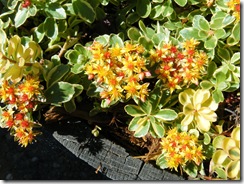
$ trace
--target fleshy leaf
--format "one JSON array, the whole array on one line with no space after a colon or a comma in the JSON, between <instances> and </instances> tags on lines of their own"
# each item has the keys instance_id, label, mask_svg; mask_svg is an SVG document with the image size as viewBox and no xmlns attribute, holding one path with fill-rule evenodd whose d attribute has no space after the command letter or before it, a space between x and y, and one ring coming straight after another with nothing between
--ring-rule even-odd
<instances>
[{"instance_id":1,"label":"fleshy leaf","mask_svg":"<svg viewBox=\"0 0 244 184\"><path fill-rule=\"evenodd\" d=\"M139 124L138 126L139 119L140 121L144 119L140 117L134 117L130 122L128 128L128 130L133 131L134 131L138 128Z\"/></svg>"},{"instance_id":2,"label":"fleshy leaf","mask_svg":"<svg viewBox=\"0 0 244 184\"><path fill-rule=\"evenodd\" d=\"M56 83L49 88L44 92L44 94L46 98L46 103L49 104L57 104L64 103L70 101L75 93L75 90L73 85L69 83L61 81L61 82Z\"/></svg>"},{"instance_id":3,"label":"fleshy leaf","mask_svg":"<svg viewBox=\"0 0 244 184\"><path fill-rule=\"evenodd\" d=\"M93 23L95 21L96 15L96 14L92 6L87 2L83 0L72 0L72 4L74 11L80 18L88 23Z\"/></svg>"},{"instance_id":4,"label":"fleshy leaf","mask_svg":"<svg viewBox=\"0 0 244 184\"><path fill-rule=\"evenodd\" d=\"M151 2L149 0L145 0L142 2L141 0L137 0L136 8L136 12L143 18L144 18L148 17L151 12Z\"/></svg>"},{"instance_id":5,"label":"fleshy leaf","mask_svg":"<svg viewBox=\"0 0 244 184\"><path fill-rule=\"evenodd\" d=\"M187 4L187 0L174 0L179 6L183 7Z\"/></svg>"},{"instance_id":6,"label":"fleshy leaf","mask_svg":"<svg viewBox=\"0 0 244 184\"><path fill-rule=\"evenodd\" d=\"M165 169L168 168L167 162L165 158L164 154L162 154L157 158L156 163L161 169Z\"/></svg>"},{"instance_id":7,"label":"fleshy leaf","mask_svg":"<svg viewBox=\"0 0 244 184\"><path fill-rule=\"evenodd\" d=\"M151 125L153 129L153 130L157 136L158 138L162 138L164 136L165 132L165 130L162 124L161 123L154 120L156 122L152 122L152 120L151 119L155 117L150 117Z\"/></svg>"},{"instance_id":8,"label":"fleshy leaf","mask_svg":"<svg viewBox=\"0 0 244 184\"><path fill-rule=\"evenodd\" d=\"M130 115L135 117L139 116L146 115L144 111L138 106L134 105L126 105L125 108L126 113Z\"/></svg>"},{"instance_id":9,"label":"fleshy leaf","mask_svg":"<svg viewBox=\"0 0 244 184\"><path fill-rule=\"evenodd\" d=\"M55 19L65 19L66 17L66 13L64 9L59 5L61 4L55 3L47 3L47 7L45 9L46 13L47 13L53 17Z\"/></svg>"},{"instance_id":10,"label":"fleshy leaf","mask_svg":"<svg viewBox=\"0 0 244 184\"><path fill-rule=\"evenodd\" d=\"M210 38L205 41L204 46L206 49L214 49L216 47L218 39L217 40L216 36L211 36Z\"/></svg>"},{"instance_id":11,"label":"fleshy leaf","mask_svg":"<svg viewBox=\"0 0 244 184\"><path fill-rule=\"evenodd\" d=\"M181 120L181 125L184 126L186 126L190 124L190 122L191 124L194 118L194 116L192 115L186 115L182 121Z\"/></svg>"},{"instance_id":12,"label":"fleshy leaf","mask_svg":"<svg viewBox=\"0 0 244 184\"><path fill-rule=\"evenodd\" d=\"M150 123L147 118L146 121L139 125L134 134L135 137L141 137L145 136L148 132L150 127Z\"/></svg>"},{"instance_id":13,"label":"fleshy leaf","mask_svg":"<svg viewBox=\"0 0 244 184\"><path fill-rule=\"evenodd\" d=\"M238 174L239 171L240 173L240 160L237 160L232 162L227 166L226 170L227 172L227 176L232 179L236 178Z\"/></svg>"},{"instance_id":14,"label":"fleshy leaf","mask_svg":"<svg viewBox=\"0 0 244 184\"><path fill-rule=\"evenodd\" d=\"M174 110L170 109L162 109L158 111L159 112L155 114L154 117L161 119L165 121L171 121L175 119L175 117L176 119L178 115Z\"/></svg>"},{"instance_id":15,"label":"fleshy leaf","mask_svg":"<svg viewBox=\"0 0 244 184\"><path fill-rule=\"evenodd\" d=\"M213 162L217 165L221 165L225 160L228 156L228 154L222 150L217 150L213 155L212 160L213 158Z\"/></svg>"}]
</instances>

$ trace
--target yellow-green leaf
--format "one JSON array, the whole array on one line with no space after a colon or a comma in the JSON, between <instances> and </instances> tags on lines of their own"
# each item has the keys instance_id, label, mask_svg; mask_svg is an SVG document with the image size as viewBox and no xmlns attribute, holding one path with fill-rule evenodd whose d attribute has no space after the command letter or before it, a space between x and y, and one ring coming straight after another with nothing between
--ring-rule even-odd
<instances>
[{"instance_id":1,"label":"yellow-green leaf","mask_svg":"<svg viewBox=\"0 0 244 184\"><path fill-rule=\"evenodd\" d=\"M237 142L233 139L229 137L226 137L223 141L223 148L228 154L229 149L230 149L237 146L236 143Z\"/></svg>"},{"instance_id":2,"label":"yellow-green leaf","mask_svg":"<svg viewBox=\"0 0 244 184\"><path fill-rule=\"evenodd\" d=\"M233 138L235 140L240 141L240 126L239 126L235 128L234 128L231 134L231 138Z\"/></svg>"},{"instance_id":3,"label":"yellow-green leaf","mask_svg":"<svg viewBox=\"0 0 244 184\"><path fill-rule=\"evenodd\" d=\"M217 150L213 155L212 157L213 161L216 165L221 165L225 160L228 156L228 155L225 151L221 150Z\"/></svg>"},{"instance_id":4,"label":"yellow-green leaf","mask_svg":"<svg viewBox=\"0 0 244 184\"><path fill-rule=\"evenodd\" d=\"M181 120L181 125L184 126L186 126L190 124L191 123L192 123L194 116L192 115L186 115L182 121Z\"/></svg>"},{"instance_id":5,"label":"yellow-green leaf","mask_svg":"<svg viewBox=\"0 0 244 184\"><path fill-rule=\"evenodd\" d=\"M240 170L240 161L238 160L236 161L234 161L229 164L226 169L227 172L227 176L232 179L236 178Z\"/></svg>"},{"instance_id":6,"label":"yellow-green leaf","mask_svg":"<svg viewBox=\"0 0 244 184\"><path fill-rule=\"evenodd\" d=\"M232 160L239 160L240 158L240 149L237 147L233 147L235 148L231 148L229 151L229 155Z\"/></svg>"}]
</instances>

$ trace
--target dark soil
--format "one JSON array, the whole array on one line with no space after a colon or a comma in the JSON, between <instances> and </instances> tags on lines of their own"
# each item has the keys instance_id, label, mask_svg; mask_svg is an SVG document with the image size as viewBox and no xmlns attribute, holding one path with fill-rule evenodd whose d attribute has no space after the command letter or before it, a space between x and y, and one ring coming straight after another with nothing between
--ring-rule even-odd
<instances>
[{"instance_id":1,"label":"dark soil","mask_svg":"<svg viewBox=\"0 0 244 184\"><path fill-rule=\"evenodd\" d=\"M18 145L18 143L13 141L13 137L9 135L8 129L0 129L0 180L104 180L109 179L99 172L96 175L95 171L97 170L90 166L85 162L78 158L69 151L53 138L49 132L43 127L42 128L43 135L37 136L37 142L33 144L27 146L27 148L23 148Z\"/></svg>"}]
</instances>

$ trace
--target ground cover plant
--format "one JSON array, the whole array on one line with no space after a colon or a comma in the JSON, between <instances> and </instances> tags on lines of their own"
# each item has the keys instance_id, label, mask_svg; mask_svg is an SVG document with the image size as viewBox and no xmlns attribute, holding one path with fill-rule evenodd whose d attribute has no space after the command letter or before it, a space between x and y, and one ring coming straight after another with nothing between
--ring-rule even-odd
<instances>
[{"instance_id":1,"label":"ground cover plant","mask_svg":"<svg viewBox=\"0 0 244 184\"><path fill-rule=\"evenodd\" d=\"M240 0L206 0L201 1L189 0L56 0L49 1L43 0L0 0L0 97L1 101L0 116L0 127L9 129L10 133L19 144L25 147L34 141L36 136L41 136L38 127L43 126L38 116L43 116L41 109L48 109L49 113L54 111L55 107L62 108L68 113L88 119L102 113L108 116L112 115L111 121L103 122L109 126L115 123L124 127L130 132L134 140L145 142L150 140L152 144L148 146L146 156L139 156L146 161L153 160L159 168L173 170L182 175L188 175L190 179L213 180L211 179L240 180L240 120L239 116L240 98ZM103 131L102 125L93 120L93 136L99 136L99 132ZM87 110L89 117L85 117L78 112Z\"/></svg>"}]
</instances>

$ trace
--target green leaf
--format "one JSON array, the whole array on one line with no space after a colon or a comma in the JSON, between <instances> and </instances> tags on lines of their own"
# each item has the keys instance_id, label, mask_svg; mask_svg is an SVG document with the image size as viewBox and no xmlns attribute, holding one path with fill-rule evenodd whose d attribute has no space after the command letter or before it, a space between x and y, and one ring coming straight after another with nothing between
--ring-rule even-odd
<instances>
[{"instance_id":1,"label":"green leaf","mask_svg":"<svg viewBox=\"0 0 244 184\"><path fill-rule=\"evenodd\" d=\"M92 6L87 2L83 0L72 0L72 5L75 13L83 20L88 23L93 23L95 21L96 15L96 14Z\"/></svg>"},{"instance_id":2,"label":"green leaf","mask_svg":"<svg viewBox=\"0 0 244 184\"><path fill-rule=\"evenodd\" d=\"M236 52L236 54L235 52L231 58L231 63L236 65L240 63L240 52Z\"/></svg>"},{"instance_id":3,"label":"green leaf","mask_svg":"<svg viewBox=\"0 0 244 184\"><path fill-rule=\"evenodd\" d=\"M161 3L165 0L151 0L155 3Z\"/></svg>"},{"instance_id":4,"label":"green leaf","mask_svg":"<svg viewBox=\"0 0 244 184\"><path fill-rule=\"evenodd\" d=\"M14 24L16 28L20 27L21 25L25 23L25 22L29 16L28 9L26 8L22 8L21 5L21 3L19 7L19 8L15 16L14 20Z\"/></svg>"},{"instance_id":5,"label":"green leaf","mask_svg":"<svg viewBox=\"0 0 244 184\"><path fill-rule=\"evenodd\" d=\"M138 117L134 117L130 122L128 126L128 130L130 131L134 131L138 128L140 121L147 120L144 118Z\"/></svg>"},{"instance_id":6,"label":"green leaf","mask_svg":"<svg viewBox=\"0 0 244 184\"><path fill-rule=\"evenodd\" d=\"M82 93L83 89L84 89L82 85L78 84L73 84L73 86L75 90L75 95L74 93L73 97L77 97L78 96Z\"/></svg>"},{"instance_id":7,"label":"green leaf","mask_svg":"<svg viewBox=\"0 0 244 184\"><path fill-rule=\"evenodd\" d=\"M57 82L61 80L62 78L63 77L68 73L70 68L69 65L61 64L62 65L58 65L51 69L47 76L47 87L48 87Z\"/></svg>"},{"instance_id":8,"label":"green leaf","mask_svg":"<svg viewBox=\"0 0 244 184\"><path fill-rule=\"evenodd\" d=\"M84 66L78 63L74 64L71 68L71 72L75 74L78 74L83 72L84 70Z\"/></svg>"},{"instance_id":9,"label":"green leaf","mask_svg":"<svg viewBox=\"0 0 244 184\"><path fill-rule=\"evenodd\" d=\"M47 6L45 8L45 12L50 15L55 19L66 19L66 13L64 9L64 7L63 9L59 3L46 3Z\"/></svg>"},{"instance_id":10,"label":"green leaf","mask_svg":"<svg viewBox=\"0 0 244 184\"><path fill-rule=\"evenodd\" d=\"M214 153L216 149L211 145L213 144L204 145L203 143L204 157L205 155L207 159L211 159L213 154Z\"/></svg>"},{"instance_id":11,"label":"green leaf","mask_svg":"<svg viewBox=\"0 0 244 184\"><path fill-rule=\"evenodd\" d=\"M210 38L205 41L204 46L206 49L214 49L216 47L218 39L214 36L211 36Z\"/></svg>"},{"instance_id":12,"label":"green leaf","mask_svg":"<svg viewBox=\"0 0 244 184\"><path fill-rule=\"evenodd\" d=\"M217 167L213 170L216 172L217 176L217 177L221 178L225 180L227 180L227 175L224 169L219 167Z\"/></svg>"},{"instance_id":13,"label":"green leaf","mask_svg":"<svg viewBox=\"0 0 244 184\"><path fill-rule=\"evenodd\" d=\"M210 82L206 80L205 80L201 82L200 85L202 89L206 89L207 90L211 89L214 85Z\"/></svg>"},{"instance_id":14,"label":"green leaf","mask_svg":"<svg viewBox=\"0 0 244 184\"><path fill-rule=\"evenodd\" d=\"M221 91L217 89L215 89L212 93L212 95L216 103L219 103L224 101L224 97L222 91Z\"/></svg>"},{"instance_id":15,"label":"green leaf","mask_svg":"<svg viewBox=\"0 0 244 184\"><path fill-rule=\"evenodd\" d=\"M187 4L187 0L174 0L179 6L183 7Z\"/></svg>"},{"instance_id":16,"label":"green leaf","mask_svg":"<svg viewBox=\"0 0 244 184\"><path fill-rule=\"evenodd\" d=\"M134 136L140 138L138 137L142 137L146 135L147 134L150 127L150 121L149 123L148 118L146 121L139 125L137 129L134 134Z\"/></svg>"},{"instance_id":17,"label":"green leaf","mask_svg":"<svg viewBox=\"0 0 244 184\"><path fill-rule=\"evenodd\" d=\"M162 15L163 11L163 6L161 4L153 6L151 11L150 16L151 19L155 19L161 15Z\"/></svg>"},{"instance_id":18,"label":"green leaf","mask_svg":"<svg viewBox=\"0 0 244 184\"><path fill-rule=\"evenodd\" d=\"M180 31L179 34L186 40L191 40L189 39L193 38L197 40L200 38L198 34L199 30L195 28L191 27L187 28L185 28Z\"/></svg>"},{"instance_id":19,"label":"green leaf","mask_svg":"<svg viewBox=\"0 0 244 184\"><path fill-rule=\"evenodd\" d=\"M218 29L214 31L214 35L215 35L217 39L219 39L227 35L226 34L226 33L224 29Z\"/></svg>"},{"instance_id":20,"label":"green leaf","mask_svg":"<svg viewBox=\"0 0 244 184\"><path fill-rule=\"evenodd\" d=\"M220 71L216 71L214 74L214 77L216 77L217 83L218 84L222 82L225 82L226 80L226 74L224 72Z\"/></svg>"},{"instance_id":21,"label":"green leaf","mask_svg":"<svg viewBox=\"0 0 244 184\"><path fill-rule=\"evenodd\" d=\"M5 31L0 28L0 52L3 52L3 50L5 46L6 40L7 42L7 36L5 32Z\"/></svg>"},{"instance_id":22,"label":"green leaf","mask_svg":"<svg viewBox=\"0 0 244 184\"><path fill-rule=\"evenodd\" d=\"M154 132L157 136L157 138L162 138L164 136L165 132L165 130L163 126L159 121L158 123L152 115L150 118L152 128Z\"/></svg>"},{"instance_id":23,"label":"green leaf","mask_svg":"<svg viewBox=\"0 0 244 184\"><path fill-rule=\"evenodd\" d=\"M136 11L140 17L141 16L143 18L144 18L148 17L151 11L151 2L149 0L145 0L141 1L142 0L137 0L136 9Z\"/></svg>"},{"instance_id":24,"label":"green leaf","mask_svg":"<svg viewBox=\"0 0 244 184\"><path fill-rule=\"evenodd\" d=\"M208 65L207 72L207 78L211 78L212 77L214 73L217 68L217 66L215 62L211 61L210 61Z\"/></svg>"},{"instance_id":25,"label":"green leaf","mask_svg":"<svg viewBox=\"0 0 244 184\"><path fill-rule=\"evenodd\" d=\"M106 13L103 11L105 10L99 7L96 7L95 12L96 10L96 20L102 21L103 20L106 18Z\"/></svg>"},{"instance_id":26,"label":"green leaf","mask_svg":"<svg viewBox=\"0 0 244 184\"><path fill-rule=\"evenodd\" d=\"M184 167L183 165L183 170L190 176L194 178L196 178L198 172L198 168L197 165L196 165L192 162L188 162Z\"/></svg>"},{"instance_id":27,"label":"green leaf","mask_svg":"<svg viewBox=\"0 0 244 184\"><path fill-rule=\"evenodd\" d=\"M37 9L35 5L31 6L29 8L29 15L31 16L35 16L38 10Z\"/></svg>"},{"instance_id":28,"label":"green leaf","mask_svg":"<svg viewBox=\"0 0 244 184\"><path fill-rule=\"evenodd\" d=\"M133 41L138 41L138 40L141 35L139 31L136 27L132 27L128 29L127 33L129 38Z\"/></svg>"},{"instance_id":29,"label":"green leaf","mask_svg":"<svg viewBox=\"0 0 244 184\"><path fill-rule=\"evenodd\" d=\"M69 101L64 103L64 107L67 112L71 113L75 111L76 109L76 105L74 99L73 98Z\"/></svg>"},{"instance_id":30,"label":"green leaf","mask_svg":"<svg viewBox=\"0 0 244 184\"><path fill-rule=\"evenodd\" d=\"M138 22L138 21L140 18L141 17L137 14L139 13L133 12L129 14L128 15L126 18L126 23L130 25L134 24L134 23Z\"/></svg>"},{"instance_id":31,"label":"green leaf","mask_svg":"<svg viewBox=\"0 0 244 184\"><path fill-rule=\"evenodd\" d=\"M162 8L163 6L162 15L164 17L169 17L174 11L173 7L172 6L171 0L167 0L163 3Z\"/></svg>"},{"instance_id":32,"label":"green leaf","mask_svg":"<svg viewBox=\"0 0 244 184\"><path fill-rule=\"evenodd\" d=\"M230 60L230 53L228 49L224 48L220 48L222 47L218 48L217 52L218 56L222 58L223 60L228 61Z\"/></svg>"},{"instance_id":33,"label":"green leaf","mask_svg":"<svg viewBox=\"0 0 244 184\"><path fill-rule=\"evenodd\" d=\"M111 33L109 42L112 47L115 47L118 43L119 47L124 47L124 43L122 39L117 35L113 34L112 35Z\"/></svg>"},{"instance_id":34,"label":"green leaf","mask_svg":"<svg viewBox=\"0 0 244 184\"><path fill-rule=\"evenodd\" d=\"M157 158L156 163L161 169L165 169L168 168L167 162L165 157L164 154L162 154Z\"/></svg>"},{"instance_id":35,"label":"green leaf","mask_svg":"<svg viewBox=\"0 0 244 184\"><path fill-rule=\"evenodd\" d=\"M174 110L168 109L162 109L159 111L153 116L156 118L161 119L165 121L171 121L175 119L175 117L176 119L178 115Z\"/></svg>"},{"instance_id":36,"label":"green leaf","mask_svg":"<svg viewBox=\"0 0 244 184\"><path fill-rule=\"evenodd\" d=\"M138 24L140 29L145 36L147 33L146 27L142 20L139 20Z\"/></svg>"},{"instance_id":37,"label":"green leaf","mask_svg":"<svg viewBox=\"0 0 244 184\"><path fill-rule=\"evenodd\" d=\"M125 109L126 113L130 115L135 117L140 116L146 115L144 111L138 106L134 105L126 105L124 109Z\"/></svg>"},{"instance_id":38,"label":"green leaf","mask_svg":"<svg viewBox=\"0 0 244 184\"><path fill-rule=\"evenodd\" d=\"M229 25L234 22L235 18L234 16L228 15L223 19L222 23L223 27L227 27L225 26Z\"/></svg>"},{"instance_id":39,"label":"green leaf","mask_svg":"<svg viewBox=\"0 0 244 184\"><path fill-rule=\"evenodd\" d=\"M139 105L141 110L142 110L148 115L150 115L152 110L152 104L149 103L149 101L143 102L139 101Z\"/></svg>"},{"instance_id":40,"label":"green leaf","mask_svg":"<svg viewBox=\"0 0 244 184\"><path fill-rule=\"evenodd\" d=\"M234 39L235 41L239 41L240 39L240 23L236 23L238 24L235 24L232 30L232 34L231 35Z\"/></svg>"},{"instance_id":41,"label":"green leaf","mask_svg":"<svg viewBox=\"0 0 244 184\"><path fill-rule=\"evenodd\" d=\"M138 42L148 50L149 50L153 49L154 45L151 39L148 38L144 36L141 36L138 41Z\"/></svg>"},{"instance_id":42,"label":"green leaf","mask_svg":"<svg viewBox=\"0 0 244 184\"><path fill-rule=\"evenodd\" d=\"M192 26L197 29L200 30L199 21L201 19L206 19L201 15L198 14L194 16L192 22Z\"/></svg>"},{"instance_id":43,"label":"green leaf","mask_svg":"<svg viewBox=\"0 0 244 184\"><path fill-rule=\"evenodd\" d=\"M216 11L218 12L214 13L211 19L210 25L211 29L216 30L222 28L224 28L230 24L235 20L234 16L232 16L222 11Z\"/></svg>"},{"instance_id":44,"label":"green leaf","mask_svg":"<svg viewBox=\"0 0 244 184\"><path fill-rule=\"evenodd\" d=\"M149 100L152 106L152 113L153 113L159 108L158 106L162 96L162 91L160 87L155 87L150 93L148 97L148 102Z\"/></svg>"},{"instance_id":45,"label":"green leaf","mask_svg":"<svg viewBox=\"0 0 244 184\"><path fill-rule=\"evenodd\" d=\"M69 83L61 81L61 82L56 83L54 84L50 87L44 92L44 95L46 99L46 103L49 104L57 104L64 103L70 101L75 93L75 90L73 85Z\"/></svg>"},{"instance_id":46,"label":"green leaf","mask_svg":"<svg viewBox=\"0 0 244 184\"><path fill-rule=\"evenodd\" d=\"M54 19L49 17L44 21L44 26L43 28L46 34L46 36L52 39L55 39L58 35L58 26Z\"/></svg>"},{"instance_id":47,"label":"green leaf","mask_svg":"<svg viewBox=\"0 0 244 184\"><path fill-rule=\"evenodd\" d=\"M94 8L97 8L99 5L101 1L102 0L89 0L90 5Z\"/></svg>"},{"instance_id":48,"label":"green leaf","mask_svg":"<svg viewBox=\"0 0 244 184\"><path fill-rule=\"evenodd\" d=\"M202 17L198 20L199 28L202 30L208 32L210 29L209 22L203 17Z\"/></svg>"},{"instance_id":49,"label":"green leaf","mask_svg":"<svg viewBox=\"0 0 244 184\"><path fill-rule=\"evenodd\" d=\"M96 41L100 43L105 46L109 43L109 37L110 39L109 35L101 35L103 36L99 36L94 39Z\"/></svg>"},{"instance_id":50,"label":"green leaf","mask_svg":"<svg viewBox=\"0 0 244 184\"><path fill-rule=\"evenodd\" d=\"M211 140L211 138L208 133L204 133L204 140L203 140L205 145L206 145L210 144Z\"/></svg>"},{"instance_id":51,"label":"green leaf","mask_svg":"<svg viewBox=\"0 0 244 184\"><path fill-rule=\"evenodd\" d=\"M205 40L208 36L209 38L208 32L202 30L201 29L198 33L199 38L203 40Z\"/></svg>"}]
</instances>

